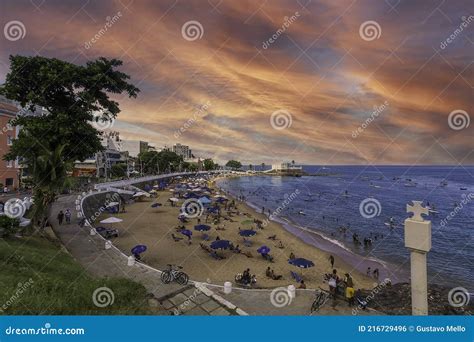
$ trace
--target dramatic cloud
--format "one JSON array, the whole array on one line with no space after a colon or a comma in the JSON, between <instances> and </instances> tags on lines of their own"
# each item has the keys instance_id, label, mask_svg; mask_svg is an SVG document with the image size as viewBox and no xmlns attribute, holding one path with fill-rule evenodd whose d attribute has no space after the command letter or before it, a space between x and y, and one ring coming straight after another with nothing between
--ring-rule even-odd
<instances>
[{"instance_id":1,"label":"dramatic cloud","mask_svg":"<svg viewBox=\"0 0 474 342\"><path fill-rule=\"evenodd\" d=\"M197 155L224 160L233 158L252 163L270 163L282 160L294 160L301 163L327 164L422 164L427 163L474 164L473 143L474 123L461 129L453 129L448 120L450 112L461 110L474 120L473 102L474 70L473 61L474 19L469 1L438 2L416 1L385 2L381 1L274 1L261 3L257 1L132 1L100 2L47 0L41 3L8 0L1 3L2 27L14 20L24 23L26 36L14 41L2 36L0 58L0 83L8 71L8 54L41 55L60 58L80 64L100 56L120 58L125 62L123 68L142 91L137 99L118 98L122 111L114 127L126 138L148 140L158 147L179 142L190 145Z\"/></svg>"}]
</instances>

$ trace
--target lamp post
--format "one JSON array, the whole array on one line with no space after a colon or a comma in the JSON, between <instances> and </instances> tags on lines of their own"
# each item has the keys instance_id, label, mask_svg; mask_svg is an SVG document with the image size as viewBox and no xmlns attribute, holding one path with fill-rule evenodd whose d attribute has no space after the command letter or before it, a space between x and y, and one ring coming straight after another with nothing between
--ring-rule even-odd
<instances>
[{"instance_id":1,"label":"lamp post","mask_svg":"<svg viewBox=\"0 0 474 342\"><path fill-rule=\"evenodd\" d=\"M428 315L427 282L427 254L431 248L431 221L424 220L421 215L429 215L429 209L422 206L422 201L412 201L413 205L407 205L407 213L413 213L413 216L408 218L404 221L405 243L405 247L410 250L411 268L411 285L412 315Z\"/></svg>"}]
</instances>

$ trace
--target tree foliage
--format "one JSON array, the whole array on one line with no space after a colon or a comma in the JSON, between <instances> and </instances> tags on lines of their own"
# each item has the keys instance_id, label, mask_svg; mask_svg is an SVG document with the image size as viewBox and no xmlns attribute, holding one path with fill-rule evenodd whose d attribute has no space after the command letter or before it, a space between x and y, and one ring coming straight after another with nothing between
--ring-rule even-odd
<instances>
[{"instance_id":1,"label":"tree foliage","mask_svg":"<svg viewBox=\"0 0 474 342\"><path fill-rule=\"evenodd\" d=\"M38 56L27 57L10 55L10 71L7 75L5 83L0 88L0 94L19 102L24 108L34 111L40 106L46 110L45 115L19 116L11 123L22 127L18 139L14 140L9 152L4 157L7 161L19 158L30 171L32 178L35 201L34 210L34 222L44 222L51 205L64 184L68 166L77 160L83 161L101 149L100 132L90 124L94 120L113 120L120 111L118 102L109 98L109 93L118 94L124 93L135 98L140 90L128 82L129 76L114 69L122 65L121 60L101 58L88 62L84 65L77 65L57 59Z\"/></svg>"},{"instance_id":2,"label":"tree foliage","mask_svg":"<svg viewBox=\"0 0 474 342\"><path fill-rule=\"evenodd\" d=\"M239 161L233 160L229 160L226 164L226 166L231 168L234 169L239 169L243 166L242 165Z\"/></svg>"}]
</instances>

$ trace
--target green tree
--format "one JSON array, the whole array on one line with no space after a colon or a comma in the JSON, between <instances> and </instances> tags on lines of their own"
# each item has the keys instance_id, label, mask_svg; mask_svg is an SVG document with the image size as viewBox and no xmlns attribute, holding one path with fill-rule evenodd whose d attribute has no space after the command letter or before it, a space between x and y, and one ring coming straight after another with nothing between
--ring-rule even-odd
<instances>
[{"instance_id":1,"label":"green tree","mask_svg":"<svg viewBox=\"0 0 474 342\"><path fill-rule=\"evenodd\" d=\"M233 160L229 160L226 164L226 166L231 168L234 169L239 169L243 166L242 165L239 161Z\"/></svg>"},{"instance_id":2,"label":"green tree","mask_svg":"<svg viewBox=\"0 0 474 342\"><path fill-rule=\"evenodd\" d=\"M89 123L93 122L113 120L120 111L118 103L108 97L108 93L120 94L125 93L135 98L140 90L127 82L129 76L114 69L122 64L121 60L101 58L88 62L84 65L77 65L57 59L37 56L36 57L10 56L10 71L7 75L5 83L0 88L0 94L18 102L24 107L33 111L39 106L46 110L46 115L26 116L18 116L11 124L22 126L18 139L14 140L9 152L4 156L4 160L14 160L19 157L24 165L31 171L34 189L36 218L43 217L63 185L66 175L67 166L78 160L82 161L102 149L99 131Z\"/></svg>"},{"instance_id":3,"label":"green tree","mask_svg":"<svg viewBox=\"0 0 474 342\"><path fill-rule=\"evenodd\" d=\"M143 152L138 155L139 162L143 168L144 173L149 174L155 174L159 172L163 173L169 171L171 172L179 170L180 164L183 169L184 162L182 157L173 152L169 151L163 151L159 152L153 151L146 151L148 152Z\"/></svg>"},{"instance_id":4,"label":"green tree","mask_svg":"<svg viewBox=\"0 0 474 342\"><path fill-rule=\"evenodd\" d=\"M209 158L210 159L205 159L203 160L204 170L208 171L209 170L213 170L217 168L217 164L215 164L213 160Z\"/></svg>"},{"instance_id":5,"label":"green tree","mask_svg":"<svg viewBox=\"0 0 474 342\"><path fill-rule=\"evenodd\" d=\"M111 170L112 177L121 178L126 176L127 174L127 165L123 163L120 163L112 165Z\"/></svg>"}]
</instances>

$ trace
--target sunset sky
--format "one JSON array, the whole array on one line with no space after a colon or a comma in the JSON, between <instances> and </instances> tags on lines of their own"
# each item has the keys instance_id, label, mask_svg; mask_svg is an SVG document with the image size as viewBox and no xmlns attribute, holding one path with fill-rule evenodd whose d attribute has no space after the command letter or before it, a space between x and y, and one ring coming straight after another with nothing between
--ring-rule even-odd
<instances>
[{"instance_id":1,"label":"sunset sky","mask_svg":"<svg viewBox=\"0 0 474 342\"><path fill-rule=\"evenodd\" d=\"M410 0L336 1L332 0L248 1L241 0L159 1L104 1L2 0L0 6L0 22L3 34L0 38L0 82L4 81L9 68L8 55L14 54L56 57L78 64L103 56L124 60L122 70L131 76L131 80L141 91L136 99L118 98L122 111L111 129L121 131L122 138L146 140L160 147L178 142L189 145L197 156L213 158L221 162L236 158L244 163L273 163L286 160L312 164L474 164L474 112L474 7L472 1L418 1ZM14 20L24 25L24 37L7 37L6 26Z\"/></svg>"}]
</instances>

